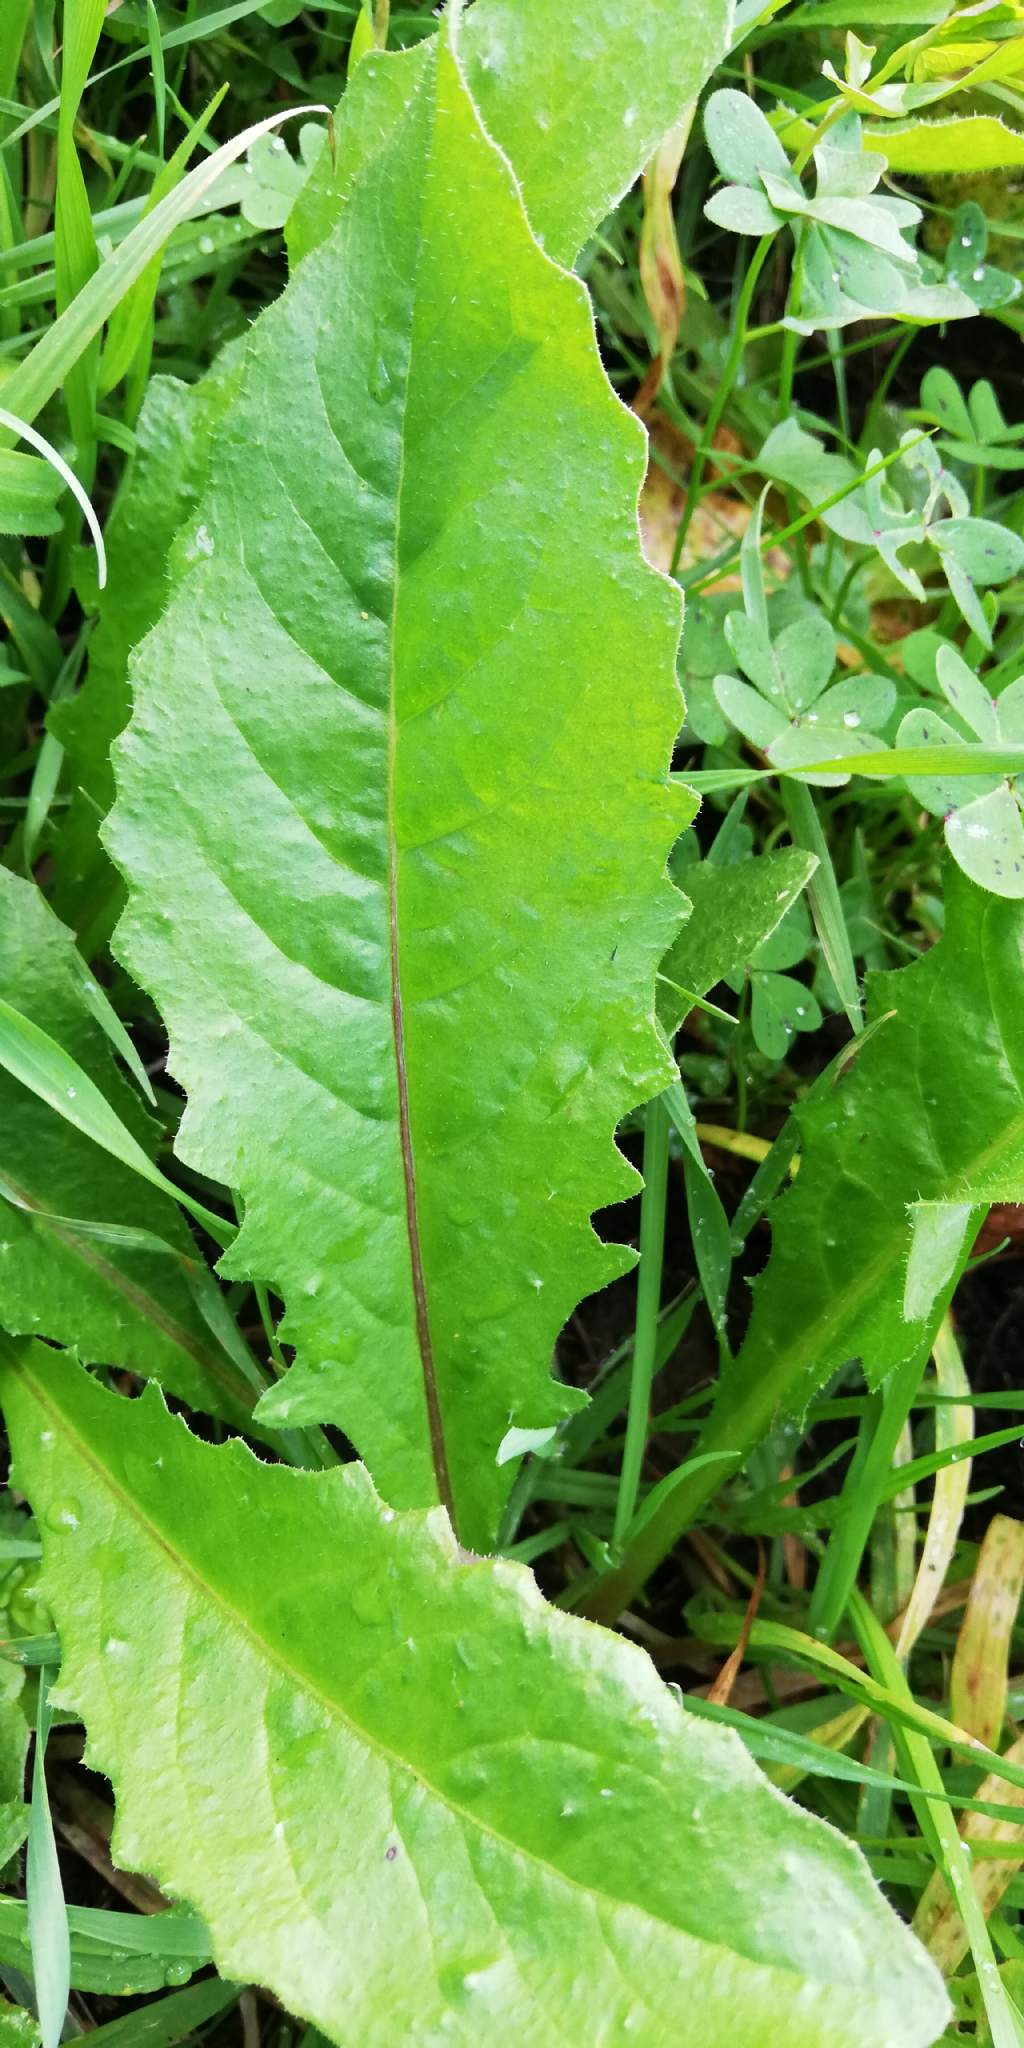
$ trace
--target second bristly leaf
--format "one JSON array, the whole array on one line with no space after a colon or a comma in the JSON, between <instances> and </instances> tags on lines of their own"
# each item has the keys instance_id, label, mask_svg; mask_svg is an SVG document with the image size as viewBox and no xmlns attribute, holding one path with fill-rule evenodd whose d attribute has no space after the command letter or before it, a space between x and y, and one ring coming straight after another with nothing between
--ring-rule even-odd
<instances>
[{"instance_id":1,"label":"second bristly leaf","mask_svg":"<svg viewBox=\"0 0 1024 2048\"><path fill-rule=\"evenodd\" d=\"M3 1348L2 1394L18 1472L43 1528L46 1591L63 1635L62 1702L87 1722L92 1766L111 1776L119 1804L114 1849L121 1868L143 1868L204 1913L223 1975L261 1981L346 2048L424 2048L485 2040L542 2048L601 2041L695 2048L729 2037L740 2048L926 2048L943 2022L942 1980L876 1891L858 1851L771 1787L735 1737L687 1714L637 1648L548 1607L523 1566L465 1556L440 1512L397 1515L381 1503L361 1466L319 1475L260 1465L241 1443L214 1449L195 1440L152 1388L136 1403L105 1393L68 1359L41 1347Z\"/></svg>"}]
</instances>

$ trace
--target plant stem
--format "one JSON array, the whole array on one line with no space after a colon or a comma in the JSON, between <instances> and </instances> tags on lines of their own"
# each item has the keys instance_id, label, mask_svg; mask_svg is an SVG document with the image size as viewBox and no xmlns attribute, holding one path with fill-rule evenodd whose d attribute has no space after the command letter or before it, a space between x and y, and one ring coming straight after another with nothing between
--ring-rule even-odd
<instances>
[{"instance_id":1,"label":"plant stem","mask_svg":"<svg viewBox=\"0 0 1024 2048\"><path fill-rule=\"evenodd\" d=\"M891 1471L894 1452L916 1397L931 1349L930 1340L899 1368L878 1397L874 1415L870 1407L862 1421L862 1440L843 1487L844 1518L830 1537L810 1601L810 1631L824 1640L831 1640L839 1628L858 1577L859 1570L885 1484Z\"/></svg>"},{"instance_id":2,"label":"plant stem","mask_svg":"<svg viewBox=\"0 0 1024 2048\"><path fill-rule=\"evenodd\" d=\"M783 778L780 785L783 806L794 844L816 855L819 863L808 885L808 896L815 926L827 964L848 1019L856 1034L864 1028L857 975L838 886L828 846L810 789L805 783Z\"/></svg>"},{"instance_id":3,"label":"plant stem","mask_svg":"<svg viewBox=\"0 0 1024 2048\"><path fill-rule=\"evenodd\" d=\"M623 1543L635 1513L649 1425L651 1388L655 1364L662 1277L668 1170L669 1116L663 1099L659 1096L647 1105L643 1161L644 1187L641 1208L637 1311L626 1432L613 1529L613 1543L617 1547Z\"/></svg>"},{"instance_id":4,"label":"plant stem","mask_svg":"<svg viewBox=\"0 0 1024 2048\"><path fill-rule=\"evenodd\" d=\"M737 301L732 343L704 427L704 447L695 452L686 500L677 531L669 573L675 577L689 527L699 500L708 451L726 408L741 365L748 334L748 319L761 271L775 236L766 234L758 243L749 266Z\"/></svg>"}]
</instances>

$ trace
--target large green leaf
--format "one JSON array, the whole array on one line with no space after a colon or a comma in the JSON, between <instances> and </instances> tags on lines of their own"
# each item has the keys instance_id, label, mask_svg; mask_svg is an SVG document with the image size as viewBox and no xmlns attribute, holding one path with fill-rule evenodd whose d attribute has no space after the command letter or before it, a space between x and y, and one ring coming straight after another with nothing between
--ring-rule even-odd
<instances>
[{"instance_id":1,"label":"large green leaf","mask_svg":"<svg viewBox=\"0 0 1024 2048\"><path fill-rule=\"evenodd\" d=\"M117 1796L116 1859L190 1898L206 1918L223 1975L261 1982L346 2048L515 2041L533 2048L634 2040L640 2048L700 2048L728 2038L740 2048L924 2048L942 2028L947 2003L936 1971L875 1891L857 1849L774 1791L733 1735L689 1716L636 1647L548 1608L523 1567L466 1556L440 1513L397 1515L381 1503L360 1466L314 1476L259 1464L239 1442L216 1450L193 1439L152 1388L136 1403L105 1393L67 1358L37 1347L6 1349L2 1390L19 1483L34 1503L44 1535L45 1587L63 1638L60 1702L86 1720L90 1764L111 1776Z\"/></svg>"},{"instance_id":2,"label":"large green leaf","mask_svg":"<svg viewBox=\"0 0 1024 2048\"><path fill-rule=\"evenodd\" d=\"M96 1145L5 1071L0 1069L0 1324L13 1333L37 1334L76 1345L87 1358L154 1377L192 1404L243 1427L251 1414L253 1393L204 1320L184 1265L200 1258L174 1202ZM152 1153L154 1132L133 1091L119 1076L108 1041L90 1010L71 936L49 911L35 886L0 868L0 987L7 1002L56 1040L95 1083L137 1140ZM131 1234L147 1232L164 1241L166 1253L129 1241ZM115 1227L106 1236L76 1223Z\"/></svg>"},{"instance_id":3,"label":"large green leaf","mask_svg":"<svg viewBox=\"0 0 1024 2048\"><path fill-rule=\"evenodd\" d=\"M589 1214L636 1185L611 1136L619 1116L672 1078L653 1016L654 973L679 915L665 859L689 806L666 772L681 709L673 670L679 596L641 557L635 513L644 435L608 391L582 286L548 261L530 235L508 166L484 135L449 48L435 41L415 60L364 60L350 90L338 157L345 200L336 227L253 331L239 393L214 435L209 492L179 553L175 596L135 661L136 714L115 756L119 792L109 842L133 892L116 944L168 1022L172 1068L190 1096L178 1147L189 1163L241 1191L245 1220L223 1270L274 1281L299 1361L261 1406L266 1421L332 1421L346 1430L397 1507L451 1501L464 1541L487 1544L512 1473L494 1462L507 1428L550 1425L581 1398L549 1379L554 1337L576 1301L633 1262L595 1237Z\"/></svg>"},{"instance_id":4,"label":"large green leaf","mask_svg":"<svg viewBox=\"0 0 1024 2048\"><path fill-rule=\"evenodd\" d=\"M571 266L587 238L637 178L659 142L693 102L728 46L733 0L565 0L476 0L461 31L461 52L468 84L486 127L512 163L534 231L554 260ZM325 154L290 216L287 233L293 261L321 240L333 222L338 182ZM400 97L397 70L385 60ZM406 63L423 61L422 51Z\"/></svg>"},{"instance_id":5,"label":"large green leaf","mask_svg":"<svg viewBox=\"0 0 1024 2048\"><path fill-rule=\"evenodd\" d=\"M1024 921L1021 903L985 893L946 863L946 934L927 954L902 970L868 975L868 1024L874 1028L839 1071L824 1078L794 1113L800 1136L801 1170L771 1212L773 1253L754 1289L754 1307L744 1345L720 1382L715 1407L698 1449L724 1459L683 1478L618 1570L603 1580L590 1607L603 1617L617 1614L727 1475L777 1421L802 1415L810 1398L843 1364L859 1359L872 1387L917 1354L926 1357L987 1204L1024 1201L1024 1011L1019 1000Z\"/></svg>"},{"instance_id":6,"label":"large green leaf","mask_svg":"<svg viewBox=\"0 0 1024 2048\"><path fill-rule=\"evenodd\" d=\"M534 225L556 259L571 262L587 235L640 171L652 149L701 86L725 48L732 0L681 7L676 0L530 0L479 0L464 25L465 51L475 95L489 128L517 168ZM65 746L72 801L55 852L55 903L61 915L96 942L107 936L122 896L97 837L114 792L108 750L129 716L128 657L165 609L170 546L205 483L212 431L237 378L241 347L233 344L194 387L163 376L151 379L138 427L138 445L107 530L108 584L90 651L86 683L76 697L52 709L48 723ZM327 234L337 211L326 157L290 216L289 241L294 259ZM385 67L395 86L396 112L405 104L408 58ZM550 103L546 114L540 105L541 85Z\"/></svg>"}]
</instances>

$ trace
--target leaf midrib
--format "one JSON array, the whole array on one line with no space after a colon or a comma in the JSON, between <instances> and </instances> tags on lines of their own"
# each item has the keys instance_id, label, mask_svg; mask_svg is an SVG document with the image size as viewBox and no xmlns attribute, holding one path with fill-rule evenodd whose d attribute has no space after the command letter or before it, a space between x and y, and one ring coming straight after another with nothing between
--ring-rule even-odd
<instances>
[{"instance_id":1,"label":"leaf midrib","mask_svg":"<svg viewBox=\"0 0 1024 2048\"><path fill-rule=\"evenodd\" d=\"M387 890L392 1029L399 1108L399 1133L417 1344L421 1365L432 1464L439 1499L455 1526L455 1509L430 1324L427 1289L419 1230L417 1181L410 1113L400 963L400 945L397 894L399 857L395 829L395 771L398 740L396 646L400 582L400 559L406 462L408 400L413 371L414 337L423 240L422 211L431 172L432 150L427 153L423 179L419 187L420 206L408 301L410 309L409 343L402 394L393 537L393 571L388 653L388 744L386 798L388 853ZM429 79L436 98L437 56L417 83L402 121L407 123Z\"/></svg>"}]
</instances>

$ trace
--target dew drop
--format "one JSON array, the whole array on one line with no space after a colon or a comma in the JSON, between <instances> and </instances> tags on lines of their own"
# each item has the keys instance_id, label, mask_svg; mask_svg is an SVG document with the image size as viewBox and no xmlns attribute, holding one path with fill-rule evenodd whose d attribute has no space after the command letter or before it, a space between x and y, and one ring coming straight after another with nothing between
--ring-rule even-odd
<instances>
[{"instance_id":1,"label":"dew drop","mask_svg":"<svg viewBox=\"0 0 1024 2048\"><path fill-rule=\"evenodd\" d=\"M385 402L391 390L392 382L391 376L387 366L382 357L378 356L376 363L369 380L369 389L371 397L379 403Z\"/></svg>"},{"instance_id":2,"label":"dew drop","mask_svg":"<svg viewBox=\"0 0 1024 2048\"><path fill-rule=\"evenodd\" d=\"M80 1503L71 1497L55 1502L46 1513L46 1523L51 1530L58 1532L76 1528L80 1525L82 1512Z\"/></svg>"}]
</instances>

